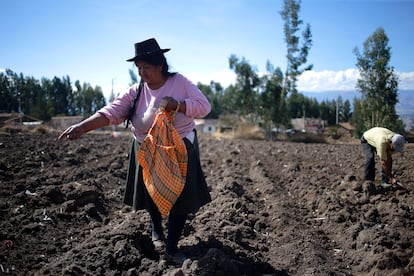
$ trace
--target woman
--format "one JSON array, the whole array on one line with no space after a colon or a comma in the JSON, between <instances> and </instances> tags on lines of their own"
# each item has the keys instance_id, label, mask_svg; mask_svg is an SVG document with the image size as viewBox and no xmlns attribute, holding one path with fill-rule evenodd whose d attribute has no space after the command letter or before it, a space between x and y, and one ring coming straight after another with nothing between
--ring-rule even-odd
<instances>
[{"instance_id":1,"label":"woman","mask_svg":"<svg viewBox=\"0 0 414 276\"><path fill-rule=\"evenodd\" d=\"M178 243L188 214L196 212L200 207L211 201L207 186L201 167L194 118L200 118L205 116L212 110L209 102L199 89L181 74L169 72L169 67L164 54L171 49L161 49L156 40L152 38L135 44L135 56L127 60L136 64L143 85L134 85L126 92L85 120L68 128L60 135L59 139L65 138L71 140L79 139L86 132L112 124L116 125L125 121L137 95L137 99L131 120L132 125L131 129L134 139L130 156L127 181L124 198L124 203L130 205L136 210L147 209L151 217L152 239L155 247L161 247L165 241L165 258L169 261L180 264L186 259L185 255L178 250ZM166 111L176 111L175 120L173 124L175 128L184 141L188 156L187 175L184 188L171 210L168 217L168 236L165 240L162 224L162 216L146 190L143 180L142 167L137 165L136 156L141 144L144 140L154 121L158 108L162 105Z\"/></svg>"}]
</instances>

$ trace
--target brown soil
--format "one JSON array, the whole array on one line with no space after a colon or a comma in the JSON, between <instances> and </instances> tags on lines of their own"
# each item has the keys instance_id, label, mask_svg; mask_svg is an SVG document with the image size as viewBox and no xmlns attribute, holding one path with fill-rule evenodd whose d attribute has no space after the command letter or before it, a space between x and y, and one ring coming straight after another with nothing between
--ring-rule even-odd
<instances>
[{"instance_id":1,"label":"brown soil","mask_svg":"<svg viewBox=\"0 0 414 276\"><path fill-rule=\"evenodd\" d=\"M135 212L122 204L122 198L131 136L125 135L115 138L109 135L88 134L76 142L56 140L56 134L26 133L0 134L0 274L15 275L341 275L409 275L414 272L414 195L414 147L409 143L404 157L395 156L394 169L406 188L381 189L377 183L363 182L361 178L364 156L358 143L339 144L274 142L222 139L204 136L200 137L201 161L214 200L188 219L179 245L190 258L180 268L167 263L151 244L149 217L145 211Z\"/></svg>"}]
</instances>

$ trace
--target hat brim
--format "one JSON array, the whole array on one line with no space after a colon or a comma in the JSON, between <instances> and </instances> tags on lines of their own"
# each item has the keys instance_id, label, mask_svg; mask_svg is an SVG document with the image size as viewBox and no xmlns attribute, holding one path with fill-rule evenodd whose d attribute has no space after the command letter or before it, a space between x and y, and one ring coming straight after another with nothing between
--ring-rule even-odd
<instances>
[{"instance_id":1,"label":"hat brim","mask_svg":"<svg viewBox=\"0 0 414 276\"><path fill-rule=\"evenodd\" d=\"M164 53L170 51L170 49L160 49L159 51L143 53L132 58L125 60L129 62L130 62L134 61L139 58L142 58L148 56L154 55L160 53Z\"/></svg>"}]
</instances>

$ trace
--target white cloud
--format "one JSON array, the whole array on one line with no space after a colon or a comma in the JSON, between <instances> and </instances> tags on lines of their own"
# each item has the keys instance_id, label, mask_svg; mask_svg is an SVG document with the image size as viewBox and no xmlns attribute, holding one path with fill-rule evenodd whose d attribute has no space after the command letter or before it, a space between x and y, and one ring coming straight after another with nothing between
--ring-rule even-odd
<instances>
[{"instance_id":1,"label":"white cloud","mask_svg":"<svg viewBox=\"0 0 414 276\"><path fill-rule=\"evenodd\" d=\"M414 72L405 72L401 73L396 73L399 74L399 89L406 90L410 90L414 89Z\"/></svg>"},{"instance_id":2,"label":"white cloud","mask_svg":"<svg viewBox=\"0 0 414 276\"><path fill-rule=\"evenodd\" d=\"M299 77L298 82L298 90L301 91L311 92L334 91L341 91L354 90L356 82L359 76L359 71L356 69L348 69L343 71L331 71L327 70L321 71L306 71Z\"/></svg>"},{"instance_id":3,"label":"white cloud","mask_svg":"<svg viewBox=\"0 0 414 276\"><path fill-rule=\"evenodd\" d=\"M359 71L356 69L347 69L342 71L331 71L327 70L321 71L306 71L299 77L298 82L298 90L301 91L312 92L335 91L346 91L355 90L356 83L359 76ZM414 72L403 72L405 73L396 72L396 74L399 78L399 89L406 90L410 89L414 89Z\"/></svg>"},{"instance_id":4,"label":"white cloud","mask_svg":"<svg viewBox=\"0 0 414 276\"><path fill-rule=\"evenodd\" d=\"M355 85L359 75L359 71L356 69L349 69L342 71L331 71L327 70L321 71L307 71L298 78L298 87L299 91L313 92L332 91L344 91L355 90ZM222 86L226 88L231 84L234 84L236 80L236 74L229 69L223 69L221 70L204 74L193 72L183 74L195 84L199 82L205 84L209 84L212 80L221 83Z\"/></svg>"}]
</instances>

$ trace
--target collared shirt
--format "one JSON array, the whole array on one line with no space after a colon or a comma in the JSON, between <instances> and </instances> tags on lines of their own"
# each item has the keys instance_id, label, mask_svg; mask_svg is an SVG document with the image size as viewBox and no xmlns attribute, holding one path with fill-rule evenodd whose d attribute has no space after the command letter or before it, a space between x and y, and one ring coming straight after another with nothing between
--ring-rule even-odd
<instances>
[{"instance_id":1,"label":"collared shirt","mask_svg":"<svg viewBox=\"0 0 414 276\"><path fill-rule=\"evenodd\" d=\"M362 136L366 139L367 143L376 148L377 155L383 160L387 161L387 151L390 151L390 142L392 141L392 137L396 134L395 133L388 129L381 127L375 127L366 131ZM394 154L394 151L390 152Z\"/></svg>"},{"instance_id":2,"label":"collared shirt","mask_svg":"<svg viewBox=\"0 0 414 276\"><path fill-rule=\"evenodd\" d=\"M191 142L195 137L192 131L195 127L194 118L204 118L211 110L211 106L207 99L197 86L192 83L182 75L178 73L167 79L164 85L158 89L154 90L150 89L146 83L144 85L137 103L135 113L132 119L132 125L131 130L135 138L138 142L142 142L153 124L157 111L163 97L171 97L179 101L185 101L186 106L186 110L185 114L180 112L175 115L174 126L182 138L188 137ZM99 110L98 113L102 114L109 120L110 124L117 125L122 123L128 115L130 106L133 102L138 89L138 83L128 89L125 93L115 98L113 102Z\"/></svg>"}]
</instances>

